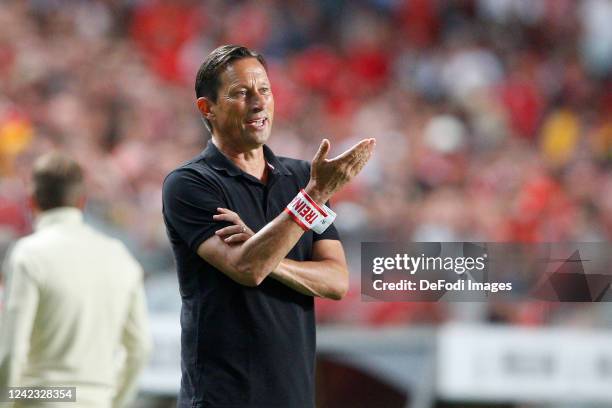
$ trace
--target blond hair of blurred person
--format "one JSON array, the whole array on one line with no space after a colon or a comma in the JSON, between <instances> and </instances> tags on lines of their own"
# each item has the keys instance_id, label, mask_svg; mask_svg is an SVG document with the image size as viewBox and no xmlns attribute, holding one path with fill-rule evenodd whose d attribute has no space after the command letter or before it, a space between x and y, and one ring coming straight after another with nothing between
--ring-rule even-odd
<instances>
[{"instance_id":1,"label":"blond hair of blurred person","mask_svg":"<svg viewBox=\"0 0 612 408\"><path fill-rule=\"evenodd\" d=\"M83 175L80 165L62 153L50 153L39 158L34 164L31 203L35 218L34 233L19 240L10 252L3 268L6 282L4 305L0 319L0 391L12 386L29 387L63 386L76 388L76 402L65 404L72 407L120 407L128 404L137 391L137 378L147 359L151 346L143 284L143 270L120 241L107 237L84 223L82 210L85 202ZM28 402L26 406L46 406L41 403ZM62 406L56 402L47 404L54 407Z\"/></svg>"}]
</instances>

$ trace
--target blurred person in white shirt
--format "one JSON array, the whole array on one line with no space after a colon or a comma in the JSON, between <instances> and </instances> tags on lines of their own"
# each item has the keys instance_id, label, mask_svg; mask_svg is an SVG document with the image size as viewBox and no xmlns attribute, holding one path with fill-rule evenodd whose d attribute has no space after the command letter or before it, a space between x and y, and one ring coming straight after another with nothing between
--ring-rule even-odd
<instances>
[{"instance_id":1,"label":"blurred person in white shirt","mask_svg":"<svg viewBox=\"0 0 612 408\"><path fill-rule=\"evenodd\" d=\"M50 153L38 159L34 165L31 204L35 216L34 233L19 240L11 250L4 265L5 281L4 303L0 317L0 391L9 387L76 387L76 403L67 403L73 407L120 407L128 404L137 391L137 378L147 359L151 346L143 284L143 270L120 241L107 237L84 223L82 211L85 201L82 168L72 159L60 153ZM29 401L27 406L45 406L42 402L35 404Z\"/></svg>"}]
</instances>

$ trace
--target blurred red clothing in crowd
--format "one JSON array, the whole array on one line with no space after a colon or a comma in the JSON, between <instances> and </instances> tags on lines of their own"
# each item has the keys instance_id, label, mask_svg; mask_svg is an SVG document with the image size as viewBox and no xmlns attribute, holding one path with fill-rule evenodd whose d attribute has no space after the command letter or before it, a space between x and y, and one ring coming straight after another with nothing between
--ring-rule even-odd
<instances>
[{"instance_id":1,"label":"blurred red clothing in crowd","mask_svg":"<svg viewBox=\"0 0 612 408\"><path fill-rule=\"evenodd\" d=\"M185 0L179 1L157 0L152 2L139 2L133 12L133 18L131 26L131 33L134 40L142 51L149 65L163 78L170 81L181 81L185 79L185 73L182 69L181 62L181 53L188 42L194 39L207 24L207 17L202 11L197 2Z\"/></svg>"}]
</instances>

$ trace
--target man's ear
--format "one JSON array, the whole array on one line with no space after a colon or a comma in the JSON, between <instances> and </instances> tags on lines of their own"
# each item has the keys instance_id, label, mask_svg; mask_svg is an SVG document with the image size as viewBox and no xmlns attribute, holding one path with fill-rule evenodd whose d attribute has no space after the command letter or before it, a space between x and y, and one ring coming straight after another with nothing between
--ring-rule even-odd
<instances>
[{"instance_id":1,"label":"man's ear","mask_svg":"<svg viewBox=\"0 0 612 408\"><path fill-rule=\"evenodd\" d=\"M213 120L215 116L213 108L214 104L208 99L205 97L201 97L197 99L197 106L203 117L209 120Z\"/></svg>"}]
</instances>

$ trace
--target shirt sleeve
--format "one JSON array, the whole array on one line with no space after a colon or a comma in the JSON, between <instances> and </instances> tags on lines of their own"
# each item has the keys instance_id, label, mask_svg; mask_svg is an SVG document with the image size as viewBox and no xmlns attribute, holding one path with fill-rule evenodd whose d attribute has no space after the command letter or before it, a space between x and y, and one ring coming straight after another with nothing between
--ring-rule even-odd
<instances>
[{"instance_id":1,"label":"shirt sleeve","mask_svg":"<svg viewBox=\"0 0 612 408\"><path fill-rule=\"evenodd\" d=\"M120 375L119 387L113 401L113 407L122 407L127 405L134 397L138 389L138 376L146 364L152 348L152 343L149 325L143 281L143 271L139 264L128 255L125 249L127 259L137 271L138 278L132 292L128 311L121 338L122 345L126 348L126 358L124 367Z\"/></svg>"},{"instance_id":2,"label":"shirt sleeve","mask_svg":"<svg viewBox=\"0 0 612 408\"><path fill-rule=\"evenodd\" d=\"M0 389L12 386L19 386L21 381L21 372L26 360L30 345L30 339L39 299L39 287L33 276L32 265L28 265L27 258L14 250L9 256L3 267L6 279L5 300L0 319Z\"/></svg>"},{"instance_id":3,"label":"shirt sleeve","mask_svg":"<svg viewBox=\"0 0 612 408\"><path fill-rule=\"evenodd\" d=\"M163 212L164 220L170 232L174 232L181 239L196 253L200 244L213 235L215 231L231 224L213 220L212 216L218 213L217 208L227 206L222 192L218 186L198 173L187 169L180 169L170 174L164 182L163 191Z\"/></svg>"}]
</instances>

